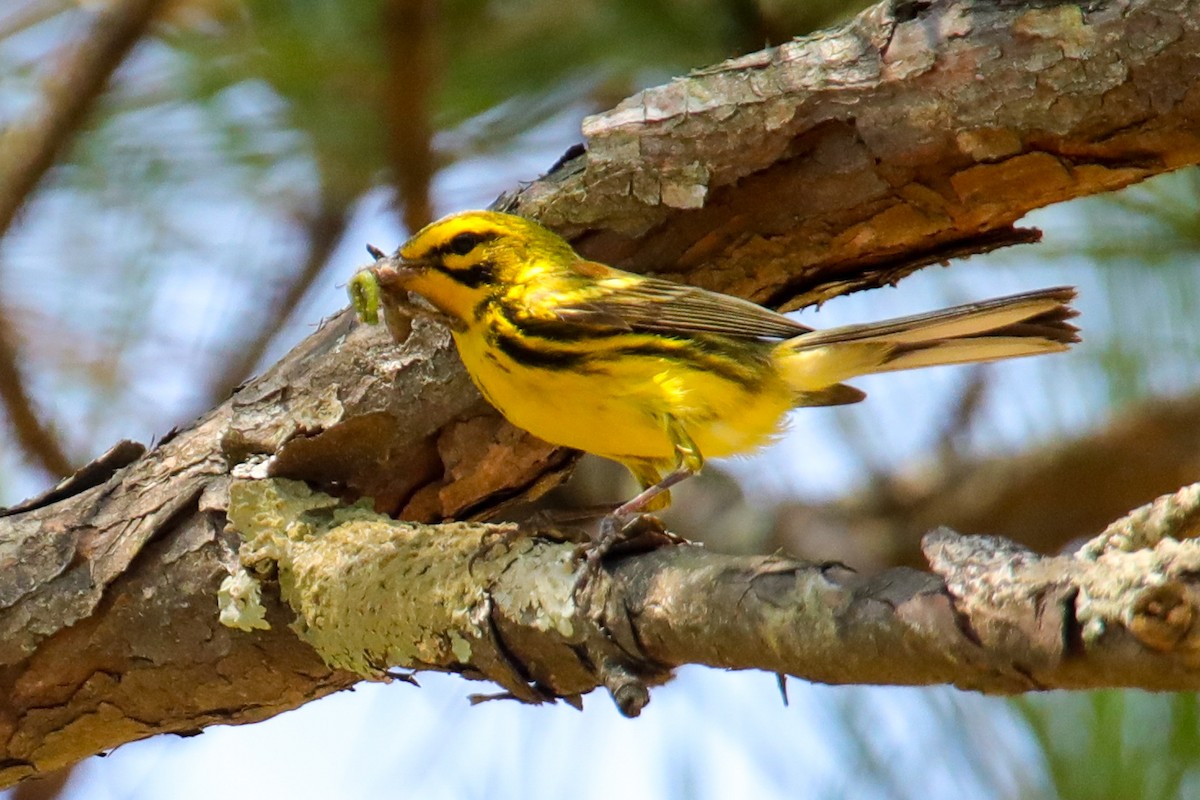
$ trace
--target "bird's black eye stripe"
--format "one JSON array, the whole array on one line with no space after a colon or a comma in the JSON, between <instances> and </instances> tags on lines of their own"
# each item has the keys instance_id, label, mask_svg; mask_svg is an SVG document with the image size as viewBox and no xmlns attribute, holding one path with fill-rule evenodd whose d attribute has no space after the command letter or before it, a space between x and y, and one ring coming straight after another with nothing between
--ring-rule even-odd
<instances>
[{"instance_id":1,"label":"bird's black eye stripe","mask_svg":"<svg viewBox=\"0 0 1200 800\"><path fill-rule=\"evenodd\" d=\"M444 266L438 267L442 272L459 283L474 289L495 282L495 266L488 262L481 262L464 269L449 269Z\"/></svg>"},{"instance_id":2,"label":"bird's black eye stripe","mask_svg":"<svg viewBox=\"0 0 1200 800\"><path fill-rule=\"evenodd\" d=\"M431 257L430 266L469 288L476 288L495 282L496 266L478 254L475 263L451 266L445 263L445 256L452 255L463 257L473 252L481 244L499 238L500 234L492 231L481 232L463 231L430 251L427 258Z\"/></svg>"},{"instance_id":3,"label":"bird's black eye stripe","mask_svg":"<svg viewBox=\"0 0 1200 800\"><path fill-rule=\"evenodd\" d=\"M495 233L484 233L465 231L454 236L440 248L444 253L465 256L481 244L497 237Z\"/></svg>"}]
</instances>

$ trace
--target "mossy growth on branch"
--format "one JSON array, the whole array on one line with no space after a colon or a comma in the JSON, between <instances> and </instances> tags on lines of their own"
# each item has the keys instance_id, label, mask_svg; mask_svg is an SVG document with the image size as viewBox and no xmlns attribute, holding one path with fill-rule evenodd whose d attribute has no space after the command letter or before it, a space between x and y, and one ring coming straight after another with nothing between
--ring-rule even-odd
<instances>
[{"instance_id":1,"label":"mossy growth on branch","mask_svg":"<svg viewBox=\"0 0 1200 800\"><path fill-rule=\"evenodd\" d=\"M431 526L397 521L372 511L367 501L349 505L291 479L236 480L230 485L229 522L243 538L240 550L241 573L227 578L222 588L222 623L245 629L266 626L253 584L274 576L281 596L297 615L292 627L332 667L350 670L367 678L384 679L389 667L451 669L471 663L473 645L487 636L488 615L493 603L503 603L515 575L503 576L514 561L538 549L540 591L531 596L569 598L574 568L568 547L519 536L513 526L453 523ZM540 626L570 636L573 606L567 599L556 612L553 605L539 609Z\"/></svg>"}]
</instances>

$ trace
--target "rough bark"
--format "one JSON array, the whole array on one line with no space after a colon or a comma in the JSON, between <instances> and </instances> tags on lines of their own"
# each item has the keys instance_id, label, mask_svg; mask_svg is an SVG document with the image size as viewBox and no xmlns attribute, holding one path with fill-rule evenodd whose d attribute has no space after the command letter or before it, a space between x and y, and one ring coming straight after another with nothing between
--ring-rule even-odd
<instances>
[{"instance_id":1,"label":"rough bark","mask_svg":"<svg viewBox=\"0 0 1200 800\"><path fill-rule=\"evenodd\" d=\"M673 272L675 277L789 307L896 280L921 265L1031 237L1012 223L1032 207L1124 185L1200 159L1200 2L1142 0L1088 5L900 4L876 6L845 27L721 65L643 94L585 124L588 150L502 203L566 232L586 254L627 268ZM422 521L472 517L553 484L574 458L513 429L483 405L457 362L445 331L419 323L401 346L342 313L220 407L143 455L124 447L75 482L0 519L0 785L153 733L256 720L352 683L355 673L330 667L285 625L296 613L265 592L267 631L235 632L217 621L217 589L242 560L240 536L227 526L232 481L279 477L301 480L340 498L372 497L375 509ZM537 597L511 596L512 616L474 616L478 637L446 663L422 656L414 663L493 677L517 697L568 696L604 684L630 713L645 700L643 688L683 661L786 670L812 679L945 683L1008 691L1046 686L1127 685L1190 687L1191 544L1148 548L1171 591L1148 599L1121 582L1092 654L1091 641L1065 622L1073 587L1088 582L1069 563L1038 560L986 540L978 546L944 538L930 541L940 577L895 573L864 583L841 570L767 559L733 559L676 546L620 561L604 610L612 635L599 637L578 614L572 623L598 644L582 648L531 622L540 608L566 604L561 581ZM703 631L688 623L740 597L757 602L765 615L781 601L795 613L771 618L798 642L825 641L824 663L775 649L775 626L753 639L731 624ZM1160 656L1119 612L1121 605L1163 618L1182 644ZM1022 576L1015 559L1052 593L999 592L985 578L1004 573ZM500 557L529 541L561 571L566 545L504 537L480 557ZM456 608L508 609L488 584L484 603ZM524 551L510 563L539 575L536 555ZM615 609L650 622L622 627ZM1110 571L1101 557L1078 571ZM435 527L431 542L452 541Z\"/></svg>"},{"instance_id":2,"label":"rough bark","mask_svg":"<svg viewBox=\"0 0 1200 800\"><path fill-rule=\"evenodd\" d=\"M344 505L297 482L252 480L234 483L229 518L245 538L240 561L250 570L276 571L285 599L300 617L295 629L328 660L368 678L387 678L387 665L446 670L495 680L513 697L530 702L575 697L604 685L626 713L636 713L647 700L646 685L667 679L670 668L691 663L734 669L763 669L829 683L950 684L990 692L1118 686L1193 690L1200 686L1200 584L1196 580L1200 551L1200 483L1125 516L1071 555L1044 557L999 537L963 537L943 528L927 535L922 545L934 572L898 568L864 579L842 565L805 563L779 556L736 557L711 553L696 545L649 542L656 549L622 558L581 604L571 600L578 563L573 544L556 542L544 532L532 537L509 525L412 525Z\"/></svg>"}]
</instances>

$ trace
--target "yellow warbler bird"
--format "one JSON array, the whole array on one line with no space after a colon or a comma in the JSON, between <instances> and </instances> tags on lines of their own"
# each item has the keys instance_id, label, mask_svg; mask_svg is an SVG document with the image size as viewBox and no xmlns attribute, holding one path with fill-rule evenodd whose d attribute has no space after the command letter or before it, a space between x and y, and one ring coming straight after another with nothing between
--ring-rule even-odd
<instances>
[{"instance_id":1,"label":"yellow warbler bird","mask_svg":"<svg viewBox=\"0 0 1200 800\"><path fill-rule=\"evenodd\" d=\"M842 382L860 375L938 365L977 362L1061 351L1078 340L1069 306L1074 289L1052 288L876 323L815 330L747 300L619 270L581 258L565 240L533 221L504 213L473 211L451 215L420 230L390 258L373 249L377 262L350 282L360 314L382 294L403 302L407 292L424 299L423 311L448 324L464 364L478 389L510 422L551 443L600 455L626 465L644 489L607 519L601 542L614 537L631 516L669 504L669 487L700 470L704 458L750 452L780 433L785 414L794 407L849 404L863 400L864 393Z\"/></svg>"}]
</instances>

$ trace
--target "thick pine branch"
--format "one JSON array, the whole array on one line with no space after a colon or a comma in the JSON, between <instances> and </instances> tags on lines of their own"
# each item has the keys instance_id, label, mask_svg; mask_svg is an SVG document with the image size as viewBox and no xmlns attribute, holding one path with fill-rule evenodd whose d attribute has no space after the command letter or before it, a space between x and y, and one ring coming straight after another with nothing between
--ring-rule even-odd
<instances>
[{"instance_id":1,"label":"thick pine branch","mask_svg":"<svg viewBox=\"0 0 1200 800\"><path fill-rule=\"evenodd\" d=\"M922 264L1027 238L1011 224L1032 207L1122 186L1200 159L1200 1L1146 0L1030 9L992 3L877 6L843 29L725 64L646 94L587 125L589 151L505 202L566 232L586 254L627 267L675 272L676 277L778 304L795 305L894 280ZM227 527L232 478L291 477L345 497L372 496L378 509L424 520L471 516L556 482L574 458L507 426L474 393L443 330L419 323L403 346L341 314L227 402L143 456L126 447L55 493L0 520L0 547L6 566L0 586L0 783L8 783L152 733L260 719L353 683L354 673L329 667L286 626L295 614L267 592L268 631L236 633L217 622L216 589L239 565L240 536ZM1066 623L1085 614L1067 595L1050 593L1037 605L974 580L1016 560L1038 567L1025 578L1078 587L1084 579L1066 562L1042 561L995 542L940 538L926 545L944 579L907 573L864 582L838 569L762 559L751 562L674 546L619 563L612 596L644 616L640 663L611 618L615 636L561 680L542 680L510 655L487 660L487 637L502 637L509 654L555 647L553 634L521 615L512 629L476 616L481 642L443 663L418 652L417 663L497 676L506 689L529 699L607 685L631 712L643 701L642 688L682 661L789 670L822 680L943 681L1008 691L1045 685L1145 685L1195 688L1188 662L1195 571L1172 571L1192 557L1190 544L1145 546L1169 591L1147 598L1142 589L1118 592L1094 654L1085 627ZM832 675L738 638L730 625L681 641L664 633L726 602L714 590L734 584L794 603L801 639L826 600L855 612L841 621L900 625L887 640L910 645L890 673L873 637L827 638L841 664L878 665ZM634 602L670 578L690 607ZM959 640L942 653L918 637L956 623ZM1137 635L1135 620L1162 618L1165 634ZM1030 659L1015 657L1024 631L1034 636ZM694 578L714 572L728 576L706 591ZM742 651L737 665L701 655ZM542 598L565 604L559 583ZM483 556L517 546L503 538ZM568 545L541 544L561 556Z\"/></svg>"},{"instance_id":2,"label":"thick pine branch","mask_svg":"<svg viewBox=\"0 0 1200 800\"><path fill-rule=\"evenodd\" d=\"M730 556L646 536L650 551L627 553L578 605L571 592L578 563L573 544L513 527L476 524L412 525L351 508L293 481L243 481L233 487L230 519L246 538L241 560L249 569L278 569L285 599L300 617L299 631L333 663L369 677L385 677L379 667L393 664L452 671L497 681L514 697L531 702L574 697L605 686L626 713L636 713L648 697L647 689L682 664L770 671L828 683L929 685L946 683L992 693L1113 687L1196 691L1200 686L1200 584L1200 483L1133 511L1071 554L1044 557L998 536L961 536L943 528L926 535L922 545L933 572L896 568L867 578L835 563L813 564L778 556Z\"/></svg>"}]
</instances>

